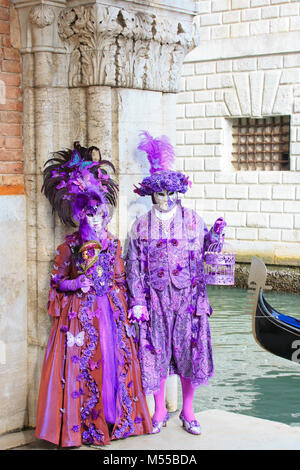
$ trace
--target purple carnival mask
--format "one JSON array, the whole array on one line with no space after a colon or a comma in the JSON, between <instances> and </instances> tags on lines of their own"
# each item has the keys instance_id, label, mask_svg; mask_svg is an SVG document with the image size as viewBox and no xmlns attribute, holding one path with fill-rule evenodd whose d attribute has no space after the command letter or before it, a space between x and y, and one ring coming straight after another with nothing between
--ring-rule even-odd
<instances>
[{"instance_id":1,"label":"purple carnival mask","mask_svg":"<svg viewBox=\"0 0 300 470\"><path fill-rule=\"evenodd\" d=\"M174 191L168 191L164 189L163 191L159 192L154 192L153 195L154 201L157 209L162 212L168 212L173 209L173 207L177 204L178 198L178 193Z\"/></svg>"}]
</instances>

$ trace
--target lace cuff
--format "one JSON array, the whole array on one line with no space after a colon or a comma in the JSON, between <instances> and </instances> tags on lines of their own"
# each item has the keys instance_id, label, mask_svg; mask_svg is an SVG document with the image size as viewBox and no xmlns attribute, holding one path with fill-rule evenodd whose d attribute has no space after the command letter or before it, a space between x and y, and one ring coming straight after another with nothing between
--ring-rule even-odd
<instances>
[{"instance_id":1,"label":"lace cuff","mask_svg":"<svg viewBox=\"0 0 300 470\"><path fill-rule=\"evenodd\" d=\"M131 323L136 323L140 324L145 321L149 320L149 316L148 311L146 306L136 305L128 310L128 318Z\"/></svg>"}]
</instances>

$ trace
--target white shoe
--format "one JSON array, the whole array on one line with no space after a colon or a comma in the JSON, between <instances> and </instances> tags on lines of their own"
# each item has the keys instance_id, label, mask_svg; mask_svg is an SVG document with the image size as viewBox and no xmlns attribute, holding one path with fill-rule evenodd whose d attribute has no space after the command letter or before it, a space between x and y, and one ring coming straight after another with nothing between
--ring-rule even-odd
<instances>
[{"instance_id":1,"label":"white shoe","mask_svg":"<svg viewBox=\"0 0 300 470\"><path fill-rule=\"evenodd\" d=\"M186 431L192 434L196 435L200 435L202 431L201 428L200 424L197 420L187 421L184 416L182 410L178 418L182 421L182 424Z\"/></svg>"},{"instance_id":2,"label":"white shoe","mask_svg":"<svg viewBox=\"0 0 300 470\"><path fill-rule=\"evenodd\" d=\"M164 426L165 428L167 424L167 422L169 418L170 417L168 412L167 412L163 420L159 422L155 420L152 420L153 429L152 433L158 433L162 430L160 429Z\"/></svg>"}]
</instances>

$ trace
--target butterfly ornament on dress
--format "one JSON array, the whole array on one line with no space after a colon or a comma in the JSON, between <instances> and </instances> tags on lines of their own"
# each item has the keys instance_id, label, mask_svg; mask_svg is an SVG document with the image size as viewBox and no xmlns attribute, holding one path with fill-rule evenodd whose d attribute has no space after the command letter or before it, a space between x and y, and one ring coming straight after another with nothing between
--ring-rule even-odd
<instances>
[{"instance_id":1,"label":"butterfly ornament on dress","mask_svg":"<svg viewBox=\"0 0 300 470\"><path fill-rule=\"evenodd\" d=\"M136 336L136 330L134 325L129 326L126 322L125 325L125 327L127 336L130 338L132 336L134 339Z\"/></svg>"},{"instance_id":2,"label":"butterfly ornament on dress","mask_svg":"<svg viewBox=\"0 0 300 470\"><path fill-rule=\"evenodd\" d=\"M83 331L79 332L75 337L71 332L67 331L67 345L68 347L72 347L75 345L79 347L83 346L84 340L84 336L85 332Z\"/></svg>"}]
</instances>

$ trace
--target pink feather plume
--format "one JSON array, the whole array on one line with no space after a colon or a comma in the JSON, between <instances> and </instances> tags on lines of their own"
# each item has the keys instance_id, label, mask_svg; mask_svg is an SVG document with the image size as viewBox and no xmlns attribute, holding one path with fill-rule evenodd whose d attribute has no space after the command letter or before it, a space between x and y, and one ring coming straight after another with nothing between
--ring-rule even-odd
<instances>
[{"instance_id":1,"label":"pink feather plume","mask_svg":"<svg viewBox=\"0 0 300 470\"><path fill-rule=\"evenodd\" d=\"M144 137L137 148L146 152L150 165L150 175L159 171L166 170L170 170L175 158L175 151L167 136L163 135L158 138L154 138L146 131L142 131L140 135Z\"/></svg>"}]
</instances>

